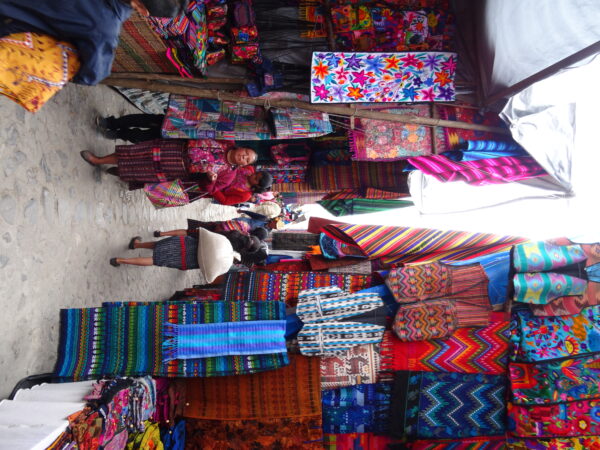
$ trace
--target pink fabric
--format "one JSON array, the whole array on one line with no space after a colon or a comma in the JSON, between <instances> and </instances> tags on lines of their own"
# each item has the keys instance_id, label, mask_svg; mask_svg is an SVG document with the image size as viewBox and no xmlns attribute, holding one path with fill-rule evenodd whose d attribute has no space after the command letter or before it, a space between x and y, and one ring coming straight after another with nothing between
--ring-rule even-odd
<instances>
[{"instance_id":1,"label":"pink fabric","mask_svg":"<svg viewBox=\"0 0 600 450\"><path fill-rule=\"evenodd\" d=\"M497 184L547 175L543 168L531 157L503 157L470 161L454 161L442 155L427 155L408 159L408 162L418 169L425 173L433 176L437 179L444 182L451 181L464 181L470 184L477 185Z\"/></svg>"}]
</instances>

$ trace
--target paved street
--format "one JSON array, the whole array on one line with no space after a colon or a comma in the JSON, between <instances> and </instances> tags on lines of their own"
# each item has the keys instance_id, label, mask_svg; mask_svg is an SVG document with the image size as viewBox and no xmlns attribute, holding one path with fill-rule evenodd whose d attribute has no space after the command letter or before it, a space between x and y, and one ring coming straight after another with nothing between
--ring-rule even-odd
<instances>
[{"instance_id":1,"label":"paved street","mask_svg":"<svg viewBox=\"0 0 600 450\"><path fill-rule=\"evenodd\" d=\"M69 85L36 114L28 113L4 97L0 97L0 170L3 176L0 182L0 288L2 307L0 318L0 398L4 398L18 380L28 375L52 371L56 353L60 308L98 306L104 301L131 300L159 300L195 282L194 271L185 272L157 267L111 267L108 263L110 256L149 255L148 251L128 251L126 246L132 236L139 235L151 240L153 229L183 228L187 217L218 220L214 213L231 212L231 207L207 208L207 200L181 208L155 210L140 191L128 192L125 185L116 178L86 164L79 156L80 149L91 149L103 154L112 153L115 142L106 139L95 130L93 119L97 114L114 115L138 111L119 94L105 86L89 87Z\"/></svg>"}]
</instances>

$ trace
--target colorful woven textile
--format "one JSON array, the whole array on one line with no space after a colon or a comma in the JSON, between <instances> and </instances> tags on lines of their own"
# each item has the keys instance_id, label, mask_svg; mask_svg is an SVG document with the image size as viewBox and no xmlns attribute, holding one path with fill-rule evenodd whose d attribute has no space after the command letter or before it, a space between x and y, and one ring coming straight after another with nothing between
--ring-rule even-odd
<instances>
[{"instance_id":1,"label":"colorful woven textile","mask_svg":"<svg viewBox=\"0 0 600 450\"><path fill-rule=\"evenodd\" d=\"M307 166L300 164L289 164L285 166L281 166L277 164L257 164L255 168L258 171L267 171L272 175L274 184L289 183L301 183L306 181ZM274 186L273 189L276 190L279 186Z\"/></svg>"},{"instance_id":2,"label":"colorful woven textile","mask_svg":"<svg viewBox=\"0 0 600 450\"><path fill-rule=\"evenodd\" d=\"M356 120L355 128L348 131L349 142L353 160L360 161L393 161L413 156L426 155L436 152L441 153L447 149L443 132L441 127L433 128L415 124L390 123L389 121L360 118ZM428 105L413 105L409 107L388 109L380 111L392 114L407 114L430 118L430 110Z\"/></svg>"},{"instance_id":3,"label":"colorful woven textile","mask_svg":"<svg viewBox=\"0 0 600 450\"><path fill-rule=\"evenodd\" d=\"M294 355L290 355L290 365L279 370L250 375L186 380L187 389L184 416L189 418L229 420L250 419L263 419L313 416L321 412L320 370L318 359Z\"/></svg>"},{"instance_id":4,"label":"colorful woven textile","mask_svg":"<svg viewBox=\"0 0 600 450\"><path fill-rule=\"evenodd\" d=\"M392 386L388 383L377 383L373 384L365 384L322 391L323 423L323 433L362 433L367 432L384 433L388 431L389 423L389 412Z\"/></svg>"},{"instance_id":5,"label":"colorful woven textile","mask_svg":"<svg viewBox=\"0 0 600 450\"><path fill-rule=\"evenodd\" d=\"M115 57L112 68L112 72L128 72L165 73L176 74L177 70L174 65L170 62L166 55L167 47L159 35L154 32L146 18L135 11L123 25L119 37L119 45L116 50Z\"/></svg>"},{"instance_id":6,"label":"colorful woven textile","mask_svg":"<svg viewBox=\"0 0 600 450\"><path fill-rule=\"evenodd\" d=\"M171 61L189 61L192 63L187 65L184 64L180 73L183 76L189 76L195 73L204 74L207 66L206 56L208 40L208 32L206 16L206 9L204 3L199 1L191 1L186 10L174 18L152 17L148 19L154 29L165 41L169 48L171 57Z\"/></svg>"},{"instance_id":7,"label":"colorful woven textile","mask_svg":"<svg viewBox=\"0 0 600 450\"><path fill-rule=\"evenodd\" d=\"M578 296L583 294L587 288L587 280L572 276L559 273L547 272L549 273L516 273L513 278L514 294L514 300L521 302L533 304L546 304L552 302L554 299L565 296Z\"/></svg>"},{"instance_id":8,"label":"colorful woven textile","mask_svg":"<svg viewBox=\"0 0 600 450\"><path fill-rule=\"evenodd\" d=\"M566 296L555 299L550 304L541 305L531 304L530 307L535 316L556 316L571 315L580 313L583 308L600 304L600 297L587 295L580 296ZM593 283L588 283L588 292L590 287Z\"/></svg>"},{"instance_id":9,"label":"colorful woven textile","mask_svg":"<svg viewBox=\"0 0 600 450\"><path fill-rule=\"evenodd\" d=\"M505 124L496 112L490 111L482 113L477 109L468 107L454 106L436 106L442 119L485 125L503 128L507 128ZM502 135L484 131L449 128L444 127L443 130L446 136L446 141L451 147L465 141L489 140L506 139L506 135Z\"/></svg>"},{"instance_id":10,"label":"colorful woven textile","mask_svg":"<svg viewBox=\"0 0 600 450\"><path fill-rule=\"evenodd\" d=\"M318 234L290 231L276 231L272 233L272 248L275 250L288 250L307 251L311 246L318 245L318 241L319 237Z\"/></svg>"},{"instance_id":11,"label":"colorful woven textile","mask_svg":"<svg viewBox=\"0 0 600 450\"><path fill-rule=\"evenodd\" d=\"M433 439L412 441L407 443L407 448L411 450L506 450L506 438L498 436L482 436L480 437L475 437L456 439L447 439L439 440Z\"/></svg>"},{"instance_id":12,"label":"colorful woven textile","mask_svg":"<svg viewBox=\"0 0 600 450\"><path fill-rule=\"evenodd\" d=\"M382 258L384 264L413 263L422 263L436 261L450 261L470 258L507 250L513 245L527 240L511 236L500 236L491 234L455 231L447 231L419 228L366 225L339 224L325 226L324 231L331 236L342 241L359 246L366 256L370 259Z\"/></svg>"},{"instance_id":13,"label":"colorful woven textile","mask_svg":"<svg viewBox=\"0 0 600 450\"><path fill-rule=\"evenodd\" d=\"M231 448L239 450L272 449L299 450L322 450L322 424L321 414L313 415L315 416L275 419L247 420L232 421L210 420L198 420L190 419L186 420L186 447L191 449L220 450Z\"/></svg>"},{"instance_id":14,"label":"colorful woven textile","mask_svg":"<svg viewBox=\"0 0 600 450\"><path fill-rule=\"evenodd\" d=\"M275 123L275 135L272 134L267 111L262 107L232 102L226 102L179 95L171 95L167 112L162 129L162 135L166 138L199 139L205 138L231 140L260 140L281 139L279 135L286 139L315 137L330 133L332 129L327 114L302 111L297 109L291 109L279 112L280 120Z\"/></svg>"},{"instance_id":15,"label":"colorful woven textile","mask_svg":"<svg viewBox=\"0 0 600 450\"><path fill-rule=\"evenodd\" d=\"M326 450L344 450L353 449L357 450L380 449L386 449L393 441L390 437L378 435L371 433L346 433L342 434L324 434L323 441L323 448Z\"/></svg>"},{"instance_id":16,"label":"colorful woven textile","mask_svg":"<svg viewBox=\"0 0 600 450\"><path fill-rule=\"evenodd\" d=\"M543 272L584 261L588 258L587 257L581 245L574 245L560 246L545 242L529 242L521 244L515 246L513 252L513 266L516 272L524 273L527 272Z\"/></svg>"},{"instance_id":17,"label":"colorful woven textile","mask_svg":"<svg viewBox=\"0 0 600 450\"><path fill-rule=\"evenodd\" d=\"M185 180L189 176L185 166L187 141L179 140L156 139L130 145L118 145L114 147L117 159L119 177L126 182L155 183L180 179Z\"/></svg>"},{"instance_id":18,"label":"colorful woven textile","mask_svg":"<svg viewBox=\"0 0 600 450\"><path fill-rule=\"evenodd\" d=\"M321 390L330 389L361 384L368 384L375 383L380 365L380 356L375 345L370 344L357 346L337 355L320 358Z\"/></svg>"},{"instance_id":19,"label":"colorful woven textile","mask_svg":"<svg viewBox=\"0 0 600 450\"><path fill-rule=\"evenodd\" d=\"M80 66L77 50L67 42L57 40L50 36L36 33L14 33L0 38L0 93L17 103L30 112L36 112L55 94L63 88L78 71Z\"/></svg>"},{"instance_id":20,"label":"colorful woven textile","mask_svg":"<svg viewBox=\"0 0 600 450\"><path fill-rule=\"evenodd\" d=\"M397 371L401 370L420 371L495 374L505 374L508 355L509 329L508 322L497 320L484 327L459 328L446 339L439 339L411 342L403 342L390 332L385 332L381 347L381 371Z\"/></svg>"},{"instance_id":21,"label":"colorful woven textile","mask_svg":"<svg viewBox=\"0 0 600 450\"><path fill-rule=\"evenodd\" d=\"M568 316L544 317L534 317L527 311L520 310L513 313L511 325L511 338L514 348L514 359L526 362L533 362L556 358L568 357L581 354L600 351L600 306L594 306L583 309L579 314Z\"/></svg>"},{"instance_id":22,"label":"colorful woven textile","mask_svg":"<svg viewBox=\"0 0 600 450\"><path fill-rule=\"evenodd\" d=\"M432 300L432 301L404 304L399 307L394 318L392 328L397 337L403 341L420 341L432 339L445 339L455 331L458 326L458 319L455 305L452 301L444 300Z\"/></svg>"},{"instance_id":23,"label":"colorful woven textile","mask_svg":"<svg viewBox=\"0 0 600 450\"><path fill-rule=\"evenodd\" d=\"M94 379L103 376L136 376L147 375L168 377L205 376L219 376L252 373L279 368L288 364L287 354L227 356L164 362L162 358L163 328L166 322L182 324L229 322L248 320L282 320L286 315L276 302L238 302L232 303L211 301L198 303L184 302L152 303L144 305L107 304L102 308L63 309L60 313L61 324L58 355L54 373L58 377L70 380Z\"/></svg>"},{"instance_id":24,"label":"colorful woven textile","mask_svg":"<svg viewBox=\"0 0 600 450\"><path fill-rule=\"evenodd\" d=\"M456 326L460 327L471 326L483 326L489 322L489 312L491 308L488 296L488 280L484 270L480 264L476 264L461 266L452 266L435 263L407 266L390 270L386 280L386 284L394 296L396 301L402 305L398 311L397 318L402 310L407 311L408 308L421 308L421 313L434 318L432 300L439 299L447 305L443 309L451 308L456 318ZM428 325L426 320L422 327ZM442 315L438 315L438 319L442 319ZM439 334L436 338L443 337Z\"/></svg>"},{"instance_id":25,"label":"colorful woven textile","mask_svg":"<svg viewBox=\"0 0 600 450\"><path fill-rule=\"evenodd\" d=\"M319 204L335 216L339 217L340 216L364 214L384 211L402 208L415 205L412 201L402 200L372 199L353 198L355 199L335 200L321 200L317 202Z\"/></svg>"},{"instance_id":26,"label":"colorful woven textile","mask_svg":"<svg viewBox=\"0 0 600 450\"><path fill-rule=\"evenodd\" d=\"M373 188L396 192L404 194L408 194L407 173L403 171L405 166L404 162L400 161L384 163L356 161L317 166L310 167L308 178L311 186L314 190L337 191L343 189L366 188Z\"/></svg>"},{"instance_id":27,"label":"colorful woven textile","mask_svg":"<svg viewBox=\"0 0 600 450\"><path fill-rule=\"evenodd\" d=\"M559 438L545 439L528 439L508 438L509 449L520 450L584 450L600 448L600 436L584 436L582 437Z\"/></svg>"},{"instance_id":28,"label":"colorful woven textile","mask_svg":"<svg viewBox=\"0 0 600 450\"><path fill-rule=\"evenodd\" d=\"M476 436L499 435L505 433L505 404L506 380L504 376L495 375L400 371L396 372L392 399L390 432L397 437L420 438L458 438Z\"/></svg>"},{"instance_id":29,"label":"colorful woven textile","mask_svg":"<svg viewBox=\"0 0 600 450\"><path fill-rule=\"evenodd\" d=\"M287 352L284 338L286 326L286 320L266 320L261 321L253 321L188 325L166 324L164 332L166 339L163 345L163 362L175 359L189 359L215 357L229 355L253 355L283 353ZM286 306L282 303L282 307Z\"/></svg>"},{"instance_id":30,"label":"colorful woven textile","mask_svg":"<svg viewBox=\"0 0 600 450\"><path fill-rule=\"evenodd\" d=\"M527 156L510 156L468 161L454 161L443 155L429 155L427 156L412 157L407 160L411 165L442 182L463 181L469 184L479 186L517 181L547 175L545 171L534 158Z\"/></svg>"},{"instance_id":31,"label":"colorful woven textile","mask_svg":"<svg viewBox=\"0 0 600 450\"><path fill-rule=\"evenodd\" d=\"M539 405L531 406L508 404L508 411L509 427L514 435L525 437L554 437L587 436L600 435L600 400L596 399L550 405Z\"/></svg>"},{"instance_id":32,"label":"colorful woven textile","mask_svg":"<svg viewBox=\"0 0 600 450\"><path fill-rule=\"evenodd\" d=\"M409 52L397 53L355 53L333 52L313 52L311 67L311 103L397 102L434 101L455 101L454 79L457 57L455 53L430 52L416 53Z\"/></svg>"},{"instance_id":33,"label":"colorful woven textile","mask_svg":"<svg viewBox=\"0 0 600 450\"><path fill-rule=\"evenodd\" d=\"M296 313L304 323L338 321L370 311L374 310L383 306L383 302L380 296L371 292L363 293L359 292L351 293L342 291L338 286L329 286L327 287L303 290L299 293L298 302L296 308Z\"/></svg>"},{"instance_id":34,"label":"colorful woven textile","mask_svg":"<svg viewBox=\"0 0 600 450\"><path fill-rule=\"evenodd\" d=\"M372 279L371 275L351 274L341 274L321 272L294 272L288 273L256 271L252 272L239 272L227 274L222 298L227 301L281 301L290 306L295 306L301 290L311 289L336 285L345 291L354 292L372 286Z\"/></svg>"},{"instance_id":35,"label":"colorful woven textile","mask_svg":"<svg viewBox=\"0 0 600 450\"><path fill-rule=\"evenodd\" d=\"M564 360L539 362L534 364L520 363L510 363L510 379L513 396L512 402L516 404L542 404L600 398L600 354L592 354Z\"/></svg>"}]
</instances>

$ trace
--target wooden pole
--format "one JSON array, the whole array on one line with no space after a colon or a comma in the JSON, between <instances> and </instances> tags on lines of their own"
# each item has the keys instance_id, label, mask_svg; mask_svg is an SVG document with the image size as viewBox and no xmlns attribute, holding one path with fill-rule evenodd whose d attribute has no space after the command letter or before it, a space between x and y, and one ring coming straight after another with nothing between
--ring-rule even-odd
<instances>
[{"instance_id":1,"label":"wooden pole","mask_svg":"<svg viewBox=\"0 0 600 450\"><path fill-rule=\"evenodd\" d=\"M297 108L305 110L321 112L341 116L353 117L430 126L437 126L489 132L500 134L510 134L509 130L502 128L456 121L452 121L435 118L420 117L412 114L392 114L376 111L361 109L357 106L352 104L312 104L308 102L299 100L254 98L250 97L241 97L235 93L183 86L173 85L150 81L131 79L119 79L114 76L104 80L103 84L142 89L219 100L266 107Z\"/></svg>"},{"instance_id":2,"label":"wooden pole","mask_svg":"<svg viewBox=\"0 0 600 450\"><path fill-rule=\"evenodd\" d=\"M178 75L143 73L114 73L104 80L106 84L115 85L112 81L114 79L134 79L139 80L162 81L167 83L172 81L177 82L188 82L196 84L226 84L243 85L248 81L243 78L184 78Z\"/></svg>"}]
</instances>

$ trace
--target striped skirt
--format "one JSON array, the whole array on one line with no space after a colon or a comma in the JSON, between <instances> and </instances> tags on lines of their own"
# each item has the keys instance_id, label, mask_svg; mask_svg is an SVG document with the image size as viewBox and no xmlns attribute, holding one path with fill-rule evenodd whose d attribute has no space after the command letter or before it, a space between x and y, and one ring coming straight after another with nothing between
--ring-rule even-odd
<instances>
[{"instance_id":1,"label":"striped skirt","mask_svg":"<svg viewBox=\"0 0 600 450\"><path fill-rule=\"evenodd\" d=\"M161 266L183 270L194 269L199 268L198 259L198 239L188 236L180 236L176 237L170 237L161 240L156 243L153 253L153 264L157 266Z\"/></svg>"},{"instance_id":2,"label":"striped skirt","mask_svg":"<svg viewBox=\"0 0 600 450\"><path fill-rule=\"evenodd\" d=\"M154 183L163 181L187 178L186 162L187 154L187 141L172 139L158 139L131 145L119 145L114 148L117 156L119 177L124 181L129 182Z\"/></svg>"}]
</instances>

